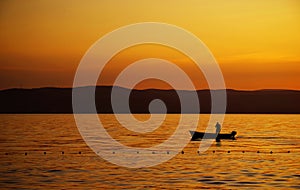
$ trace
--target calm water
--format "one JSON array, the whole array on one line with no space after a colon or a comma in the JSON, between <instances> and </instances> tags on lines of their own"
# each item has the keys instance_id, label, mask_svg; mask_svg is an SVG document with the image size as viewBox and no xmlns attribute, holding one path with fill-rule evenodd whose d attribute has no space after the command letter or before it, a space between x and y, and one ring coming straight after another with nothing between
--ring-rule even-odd
<instances>
[{"instance_id":1,"label":"calm water","mask_svg":"<svg viewBox=\"0 0 300 190\"><path fill-rule=\"evenodd\" d=\"M97 156L83 141L78 131L72 115L0 115L0 156L1 167L0 188L65 188L69 189L80 188L166 188L209 188L214 189L267 188L296 189L300 188L300 140L299 133L300 119L299 115L226 115L222 130L222 132L230 132L235 129L238 133L237 141L224 140L220 143L213 142L209 150L202 154L197 153L200 142L190 142L184 149L184 154L170 151L170 154L178 154L170 160L154 167L134 169L124 168L110 163ZM142 135L131 132L124 128L114 119L113 115L99 115L110 135L125 145L136 147L149 147L161 143L169 137L176 128L180 115L167 115L166 119L162 126L153 132ZM198 130L203 131L207 124L209 115L201 115ZM111 156L119 156L126 157L131 155L127 153L117 151ZM147 119L149 115L135 115L138 119L143 120ZM167 154L165 152L157 152L153 155Z\"/></svg>"}]
</instances>

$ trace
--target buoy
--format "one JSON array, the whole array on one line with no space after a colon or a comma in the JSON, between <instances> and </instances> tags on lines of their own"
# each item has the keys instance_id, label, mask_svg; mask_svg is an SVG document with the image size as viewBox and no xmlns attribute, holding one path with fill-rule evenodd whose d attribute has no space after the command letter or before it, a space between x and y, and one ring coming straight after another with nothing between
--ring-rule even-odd
<instances>
[{"instance_id":1,"label":"buoy","mask_svg":"<svg viewBox=\"0 0 300 190\"><path fill-rule=\"evenodd\" d=\"M213 150L213 153L215 153L215 150Z\"/></svg>"},{"instance_id":2,"label":"buoy","mask_svg":"<svg viewBox=\"0 0 300 190\"><path fill-rule=\"evenodd\" d=\"M27 155L27 152L25 152L25 155Z\"/></svg>"},{"instance_id":3,"label":"buoy","mask_svg":"<svg viewBox=\"0 0 300 190\"><path fill-rule=\"evenodd\" d=\"M270 151L270 155L271 154L274 152Z\"/></svg>"},{"instance_id":4,"label":"buoy","mask_svg":"<svg viewBox=\"0 0 300 190\"><path fill-rule=\"evenodd\" d=\"M46 153L47 152L44 152L44 156Z\"/></svg>"},{"instance_id":5,"label":"buoy","mask_svg":"<svg viewBox=\"0 0 300 190\"><path fill-rule=\"evenodd\" d=\"M260 151L257 151L257 153L260 153Z\"/></svg>"},{"instance_id":6,"label":"buoy","mask_svg":"<svg viewBox=\"0 0 300 190\"><path fill-rule=\"evenodd\" d=\"M63 154L64 154L64 151L60 152Z\"/></svg>"},{"instance_id":7,"label":"buoy","mask_svg":"<svg viewBox=\"0 0 300 190\"><path fill-rule=\"evenodd\" d=\"M181 151L181 154L184 154L184 151Z\"/></svg>"},{"instance_id":8,"label":"buoy","mask_svg":"<svg viewBox=\"0 0 300 190\"><path fill-rule=\"evenodd\" d=\"M287 152L290 153L290 151Z\"/></svg>"},{"instance_id":9,"label":"buoy","mask_svg":"<svg viewBox=\"0 0 300 190\"><path fill-rule=\"evenodd\" d=\"M79 154L81 154L81 151L79 151Z\"/></svg>"},{"instance_id":10,"label":"buoy","mask_svg":"<svg viewBox=\"0 0 300 190\"><path fill-rule=\"evenodd\" d=\"M242 151L242 153L245 153L245 151Z\"/></svg>"},{"instance_id":11,"label":"buoy","mask_svg":"<svg viewBox=\"0 0 300 190\"><path fill-rule=\"evenodd\" d=\"M197 151L198 154L201 152Z\"/></svg>"},{"instance_id":12,"label":"buoy","mask_svg":"<svg viewBox=\"0 0 300 190\"><path fill-rule=\"evenodd\" d=\"M230 151L227 152L230 153Z\"/></svg>"}]
</instances>

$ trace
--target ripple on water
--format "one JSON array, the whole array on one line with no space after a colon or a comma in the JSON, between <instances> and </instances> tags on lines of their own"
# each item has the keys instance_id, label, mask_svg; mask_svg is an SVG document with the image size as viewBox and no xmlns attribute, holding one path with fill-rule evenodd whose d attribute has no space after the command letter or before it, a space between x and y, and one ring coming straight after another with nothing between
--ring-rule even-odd
<instances>
[{"instance_id":1,"label":"ripple on water","mask_svg":"<svg viewBox=\"0 0 300 190\"><path fill-rule=\"evenodd\" d=\"M215 181L211 179L199 179L196 181L205 183Z\"/></svg>"},{"instance_id":2,"label":"ripple on water","mask_svg":"<svg viewBox=\"0 0 300 190\"><path fill-rule=\"evenodd\" d=\"M277 175L273 174L262 174L263 176L270 177L275 177Z\"/></svg>"},{"instance_id":3,"label":"ripple on water","mask_svg":"<svg viewBox=\"0 0 300 190\"><path fill-rule=\"evenodd\" d=\"M201 178L211 179L215 177L212 176L204 176Z\"/></svg>"},{"instance_id":4,"label":"ripple on water","mask_svg":"<svg viewBox=\"0 0 300 190\"><path fill-rule=\"evenodd\" d=\"M296 185L298 186L290 186L291 188L300 189L300 185Z\"/></svg>"},{"instance_id":5,"label":"ripple on water","mask_svg":"<svg viewBox=\"0 0 300 190\"><path fill-rule=\"evenodd\" d=\"M82 180L67 180L67 182L80 183L88 183L86 181Z\"/></svg>"},{"instance_id":6,"label":"ripple on water","mask_svg":"<svg viewBox=\"0 0 300 190\"><path fill-rule=\"evenodd\" d=\"M47 172L52 173L60 173L64 171L61 170L53 169L51 170L47 170Z\"/></svg>"},{"instance_id":7,"label":"ripple on water","mask_svg":"<svg viewBox=\"0 0 300 190\"><path fill-rule=\"evenodd\" d=\"M249 181L240 181L235 183L241 184L250 185L263 184L263 182Z\"/></svg>"},{"instance_id":8,"label":"ripple on water","mask_svg":"<svg viewBox=\"0 0 300 190\"><path fill-rule=\"evenodd\" d=\"M284 182L289 180L280 178L278 179L273 180L275 181L279 181L280 183L280 181Z\"/></svg>"},{"instance_id":9,"label":"ripple on water","mask_svg":"<svg viewBox=\"0 0 300 190\"><path fill-rule=\"evenodd\" d=\"M40 182L50 184L55 182L55 180L53 179L48 179L46 180L40 180Z\"/></svg>"},{"instance_id":10,"label":"ripple on water","mask_svg":"<svg viewBox=\"0 0 300 190\"><path fill-rule=\"evenodd\" d=\"M8 170L4 173L12 174L10 173L15 173L19 170L13 169L9 170Z\"/></svg>"},{"instance_id":11,"label":"ripple on water","mask_svg":"<svg viewBox=\"0 0 300 190\"><path fill-rule=\"evenodd\" d=\"M263 187L261 186L265 183L264 182L250 181L237 181L234 183L229 185L231 186L235 186L241 188L251 188L258 187L256 188L261 187Z\"/></svg>"},{"instance_id":12,"label":"ripple on water","mask_svg":"<svg viewBox=\"0 0 300 190\"><path fill-rule=\"evenodd\" d=\"M218 185L222 185L226 184L226 182L220 181L211 181L213 182L208 182L208 184Z\"/></svg>"},{"instance_id":13,"label":"ripple on water","mask_svg":"<svg viewBox=\"0 0 300 190\"><path fill-rule=\"evenodd\" d=\"M292 178L292 176L283 176L280 178Z\"/></svg>"}]
</instances>

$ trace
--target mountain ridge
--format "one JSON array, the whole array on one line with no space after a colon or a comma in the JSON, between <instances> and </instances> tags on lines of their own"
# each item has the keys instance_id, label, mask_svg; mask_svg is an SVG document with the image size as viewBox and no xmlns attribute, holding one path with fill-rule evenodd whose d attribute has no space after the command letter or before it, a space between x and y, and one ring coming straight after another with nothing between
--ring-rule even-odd
<instances>
[{"instance_id":1,"label":"mountain ridge","mask_svg":"<svg viewBox=\"0 0 300 190\"><path fill-rule=\"evenodd\" d=\"M73 113L72 106L72 88L43 87L29 89L17 88L0 90L0 114L10 113L20 114L23 113ZM244 90L226 89L227 95L227 108L226 113L264 114L268 113L273 114L300 114L300 90L269 89L253 90ZM180 103L178 95L174 89L130 89L122 87L117 87L116 90L125 90L130 91L129 105L132 113L149 113L148 107L151 101L155 99L161 99L166 105L168 113L180 113ZM95 94L97 113L113 113L110 100L110 95L112 86L96 86L96 96ZM196 90L199 99L200 105L200 113L210 113L211 107L210 89ZM78 87L75 89L83 90L93 86L86 86L84 87ZM194 92L187 90L178 90L188 94ZM189 113L195 113L193 109L186 112ZM217 92L222 90L213 90Z\"/></svg>"}]
</instances>

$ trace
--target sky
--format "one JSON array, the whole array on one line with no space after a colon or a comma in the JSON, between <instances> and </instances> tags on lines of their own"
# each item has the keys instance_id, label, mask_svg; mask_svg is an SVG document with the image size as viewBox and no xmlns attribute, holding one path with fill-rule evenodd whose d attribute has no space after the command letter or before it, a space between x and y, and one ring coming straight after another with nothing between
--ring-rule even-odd
<instances>
[{"instance_id":1,"label":"sky","mask_svg":"<svg viewBox=\"0 0 300 190\"><path fill-rule=\"evenodd\" d=\"M130 24L142 22L161 22L175 25L191 32L204 42L214 56L220 67L224 77L226 88L231 89L251 90L260 89L300 89L300 1L296 0L226 0L211 0L207 1L199 0L180 1L176 0L153 0L149 1L119 0L102 1L54 0L30 0L26 1L18 0L1 0L0 8L0 89L15 88L60 87L72 87L74 75L82 57L91 45L106 34L120 27ZM185 71L191 79L198 90L208 88L207 83L200 70L196 68L195 63L180 52L171 48L150 44L131 47L120 52L109 61L98 81L98 85L112 85L118 74L131 63L140 59L154 57L168 60L173 62ZM135 88L171 88L166 83L156 80L146 80L138 84Z\"/></svg>"}]
</instances>

